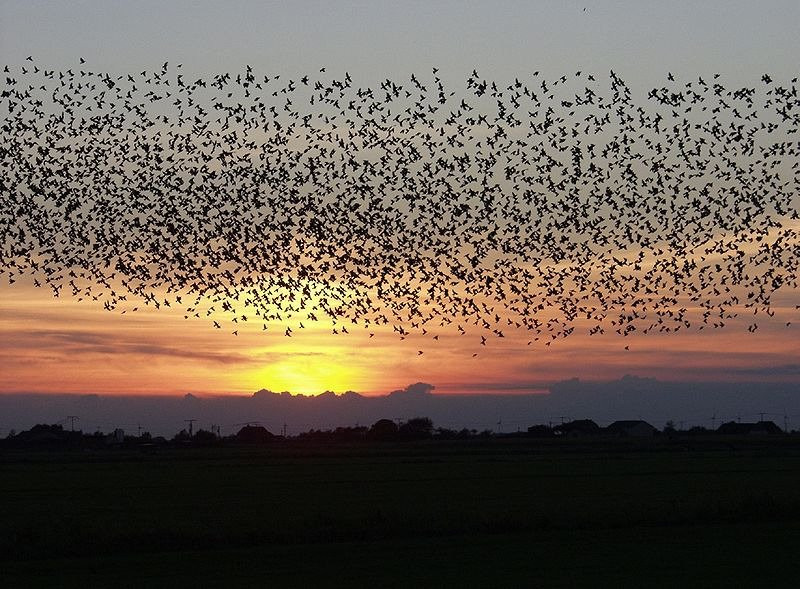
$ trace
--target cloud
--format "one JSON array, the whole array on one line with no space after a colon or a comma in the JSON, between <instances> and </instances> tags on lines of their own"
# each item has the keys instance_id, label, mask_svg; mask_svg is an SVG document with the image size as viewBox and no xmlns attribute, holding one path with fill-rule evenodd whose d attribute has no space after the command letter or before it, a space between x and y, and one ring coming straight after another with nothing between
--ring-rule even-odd
<instances>
[{"instance_id":1,"label":"cloud","mask_svg":"<svg viewBox=\"0 0 800 589\"><path fill-rule=\"evenodd\" d=\"M121 351L129 351L137 354L185 358L193 360L205 360L216 363L227 364L246 364L255 363L256 360L248 356L241 354L230 353L208 352L169 347L149 344L134 344Z\"/></svg>"},{"instance_id":2,"label":"cloud","mask_svg":"<svg viewBox=\"0 0 800 589\"><path fill-rule=\"evenodd\" d=\"M788 364L773 366L753 367L733 369L732 372L745 376L763 377L786 376L800 376L800 364L794 363L796 364Z\"/></svg>"},{"instance_id":3,"label":"cloud","mask_svg":"<svg viewBox=\"0 0 800 589\"><path fill-rule=\"evenodd\" d=\"M153 356L171 358L183 358L194 361L203 361L221 364L251 364L259 361L254 357L238 353L210 351L195 349L166 346L141 339L106 333L89 331L49 330L35 330L9 330L4 332L4 338L0 344L0 348L14 350L30 349L35 350L57 350L63 354L76 355L96 354Z\"/></svg>"},{"instance_id":4,"label":"cloud","mask_svg":"<svg viewBox=\"0 0 800 589\"><path fill-rule=\"evenodd\" d=\"M404 389L396 390L389 393L390 397L417 398L430 396L435 387L431 384L420 382L408 386Z\"/></svg>"},{"instance_id":5,"label":"cloud","mask_svg":"<svg viewBox=\"0 0 800 589\"><path fill-rule=\"evenodd\" d=\"M439 388L457 393L462 392L478 393L482 392L491 393L499 393L522 394L527 393L536 394L546 392L548 388L547 384L540 381L494 381L490 382L464 383L447 383Z\"/></svg>"}]
</instances>

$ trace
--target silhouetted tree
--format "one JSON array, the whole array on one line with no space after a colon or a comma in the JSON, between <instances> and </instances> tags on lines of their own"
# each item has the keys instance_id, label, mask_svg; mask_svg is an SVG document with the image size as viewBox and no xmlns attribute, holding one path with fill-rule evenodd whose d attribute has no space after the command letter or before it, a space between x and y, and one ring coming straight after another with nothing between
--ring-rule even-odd
<instances>
[{"instance_id":1,"label":"silhouetted tree","mask_svg":"<svg viewBox=\"0 0 800 589\"><path fill-rule=\"evenodd\" d=\"M398 435L398 427L396 423L389 419L380 419L372 425L369 431L369 438L377 440L387 440L396 439Z\"/></svg>"},{"instance_id":2,"label":"silhouetted tree","mask_svg":"<svg viewBox=\"0 0 800 589\"><path fill-rule=\"evenodd\" d=\"M364 426L356 427L338 427L334 430L318 430L312 429L307 432L303 432L297 435L297 439L312 441L357 441L362 440L368 435L368 428Z\"/></svg>"},{"instance_id":3,"label":"silhouetted tree","mask_svg":"<svg viewBox=\"0 0 800 589\"><path fill-rule=\"evenodd\" d=\"M38 424L33 426L30 430L20 432L14 436L13 441L15 444L28 445L61 446L67 444L73 445L81 443L83 433L79 432L65 431L61 424Z\"/></svg>"},{"instance_id":4,"label":"silhouetted tree","mask_svg":"<svg viewBox=\"0 0 800 589\"><path fill-rule=\"evenodd\" d=\"M410 419L399 426L398 432L401 437L411 439L418 439L431 438L433 431L433 423L431 419L426 417L417 417Z\"/></svg>"},{"instance_id":5,"label":"silhouetted tree","mask_svg":"<svg viewBox=\"0 0 800 589\"><path fill-rule=\"evenodd\" d=\"M210 444L216 442L217 438L216 434L208 430L200 429L195 433L193 438L193 442L199 444Z\"/></svg>"}]
</instances>

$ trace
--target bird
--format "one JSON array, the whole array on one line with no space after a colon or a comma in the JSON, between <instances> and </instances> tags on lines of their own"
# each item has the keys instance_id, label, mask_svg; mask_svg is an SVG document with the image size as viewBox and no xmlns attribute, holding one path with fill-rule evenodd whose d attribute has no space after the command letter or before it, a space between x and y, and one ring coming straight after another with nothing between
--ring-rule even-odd
<instances>
[{"instance_id":1,"label":"bird","mask_svg":"<svg viewBox=\"0 0 800 589\"><path fill-rule=\"evenodd\" d=\"M239 328L259 320L266 338L268 322L282 323L285 337L311 333L310 322L328 321L332 336L343 337L357 324L369 329L369 339L382 327L402 341L413 336L439 342L439 334L479 335L484 348L517 332L530 353L576 334L630 336L731 328L739 314L757 312L760 324L785 310L774 305L777 296L796 291L799 164L796 79L781 80L767 72L746 84L727 87L718 73L701 72L684 82L668 71L667 82L641 92L612 69L607 76L573 69L553 77L539 71L504 82L472 72L460 86L452 87L439 69L371 84L349 75L278 75L249 67L191 79L169 63L134 74L44 67L30 56L6 68L1 100L5 112L0 157L4 180L0 223L6 230L0 274L12 284L26 274L57 296L100 301L110 313L184 305L186 320L208 316L217 330L228 320Z\"/></svg>"}]
</instances>

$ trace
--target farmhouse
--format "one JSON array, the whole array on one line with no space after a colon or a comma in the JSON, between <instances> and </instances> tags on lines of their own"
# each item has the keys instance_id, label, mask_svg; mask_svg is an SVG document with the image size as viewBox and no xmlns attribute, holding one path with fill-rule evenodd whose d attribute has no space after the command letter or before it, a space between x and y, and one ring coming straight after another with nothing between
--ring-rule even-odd
<instances>
[{"instance_id":1,"label":"farmhouse","mask_svg":"<svg viewBox=\"0 0 800 589\"><path fill-rule=\"evenodd\" d=\"M717 433L724 435L775 435L783 433L781 429L772 421L761 421L753 423L743 423L731 421L720 425L717 429Z\"/></svg>"},{"instance_id":2,"label":"farmhouse","mask_svg":"<svg viewBox=\"0 0 800 589\"><path fill-rule=\"evenodd\" d=\"M621 437L652 437L657 431L655 427L643 420L622 420L614 422L605 428L605 433Z\"/></svg>"},{"instance_id":3,"label":"farmhouse","mask_svg":"<svg viewBox=\"0 0 800 589\"><path fill-rule=\"evenodd\" d=\"M583 419L564 423L553 428L555 435L567 437L575 437L596 436L601 433L601 429L593 420Z\"/></svg>"}]
</instances>

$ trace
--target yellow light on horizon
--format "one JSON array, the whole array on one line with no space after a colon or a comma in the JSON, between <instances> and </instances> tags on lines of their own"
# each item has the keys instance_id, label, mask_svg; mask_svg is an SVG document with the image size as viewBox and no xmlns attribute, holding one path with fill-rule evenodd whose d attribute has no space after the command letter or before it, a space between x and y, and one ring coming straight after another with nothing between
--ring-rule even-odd
<instances>
[{"instance_id":1,"label":"yellow light on horizon","mask_svg":"<svg viewBox=\"0 0 800 589\"><path fill-rule=\"evenodd\" d=\"M360 381L360 369L343 364L340 359L327 354L316 354L311 356L304 355L285 358L250 371L245 379L252 390L265 389L276 392L287 391L295 394L316 395L329 390L339 393L349 390L356 390Z\"/></svg>"}]
</instances>

